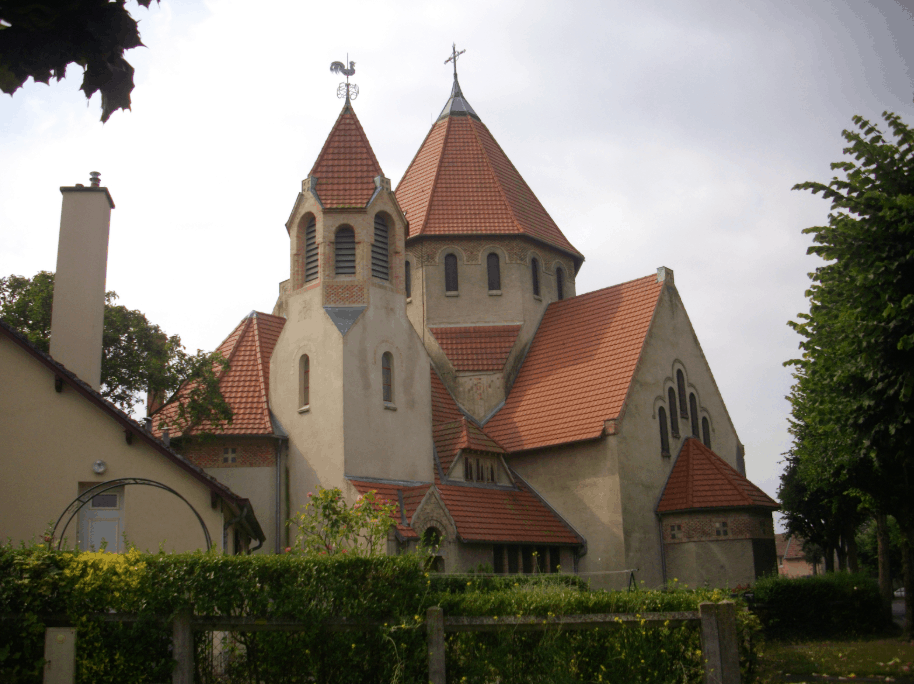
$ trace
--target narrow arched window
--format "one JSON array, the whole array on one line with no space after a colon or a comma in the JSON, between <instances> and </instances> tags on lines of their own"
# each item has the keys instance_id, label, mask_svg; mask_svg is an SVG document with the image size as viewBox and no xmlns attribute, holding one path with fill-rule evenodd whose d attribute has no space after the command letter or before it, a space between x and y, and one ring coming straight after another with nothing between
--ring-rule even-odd
<instances>
[{"instance_id":1,"label":"narrow arched window","mask_svg":"<svg viewBox=\"0 0 914 684\"><path fill-rule=\"evenodd\" d=\"M660 433L661 453L664 456L670 456L668 429L666 411L662 406L658 408L658 416Z\"/></svg>"},{"instance_id":2,"label":"narrow arched window","mask_svg":"<svg viewBox=\"0 0 914 684\"><path fill-rule=\"evenodd\" d=\"M702 417L701 423L702 431L702 441L710 450L711 446L710 429L709 422L707 417Z\"/></svg>"},{"instance_id":3,"label":"narrow arched window","mask_svg":"<svg viewBox=\"0 0 914 684\"><path fill-rule=\"evenodd\" d=\"M351 227L345 226L336 231L335 242L335 275L355 275L356 271L356 249L354 232Z\"/></svg>"},{"instance_id":4,"label":"narrow arched window","mask_svg":"<svg viewBox=\"0 0 914 684\"><path fill-rule=\"evenodd\" d=\"M676 394L672 386L668 391L668 402L670 414L671 430L674 438L679 438L679 426L676 402Z\"/></svg>"},{"instance_id":5,"label":"narrow arched window","mask_svg":"<svg viewBox=\"0 0 914 684\"><path fill-rule=\"evenodd\" d=\"M472 461L464 453L464 480L468 482L473 481L473 468Z\"/></svg>"},{"instance_id":6,"label":"narrow arched window","mask_svg":"<svg viewBox=\"0 0 914 684\"><path fill-rule=\"evenodd\" d=\"M564 298L564 274L563 269L557 267L556 272L556 282L557 300L562 301Z\"/></svg>"},{"instance_id":7,"label":"narrow arched window","mask_svg":"<svg viewBox=\"0 0 914 684\"><path fill-rule=\"evenodd\" d=\"M498 254L493 252L490 252L487 257L488 291L501 291L500 278L500 260Z\"/></svg>"},{"instance_id":8,"label":"narrow arched window","mask_svg":"<svg viewBox=\"0 0 914 684\"><path fill-rule=\"evenodd\" d=\"M383 401L389 403L393 403L393 358L391 352L385 352L382 356L382 373L383 395Z\"/></svg>"},{"instance_id":9,"label":"narrow arched window","mask_svg":"<svg viewBox=\"0 0 914 684\"><path fill-rule=\"evenodd\" d=\"M446 292L458 293L458 281L457 258L454 254L447 254L444 261L445 269L445 288Z\"/></svg>"},{"instance_id":10,"label":"narrow arched window","mask_svg":"<svg viewBox=\"0 0 914 684\"><path fill-rule=\"evenodd\" d=\"M534 258L531 260L532 280L532 284L533 292L534 296L540 296L539 273L539 263L538 259Z\"/></svg>"},{"instance_id":11,"label":"narrow arched window","mask_svg":"<svg viewBox=\"0 0 914 684\"><path fill-rule=\"evenodd\" d=\"M302 408L309 406L310 402L310 361L308 355L301 355L299 365L299 406Z\"/></svg>"},{"instance_id":12,"label":"narrow arched window","mask_svg":"<svg viewBox=\"0 0 914 684\"><path fill-rule=\"evenodd\" d=\"M411 264L408 260L405 263L405 288L407 298L411 297Z\"/></svg>"},{"instance_id":13,"label":"narrow arched window","mask_svg":"<svg viewBox=\"0 0 914 684\"><path fill-rule=\"evenodd\" d=\"M694 393L690 393L689 398L691 432L693 436L698 437L699 435L699 429L697 401Z\"/></svg>"},{"instance_id":14,"label":"narrow arched window","mask_svg":"<svg viewBox=\"0 0 914 684\"><path fill-rule=\"evenodd\" d=\"M688 418L687 398L683 371L678 369L676 374L677 380L677 385L678 391L680 416L683 418Z\"/></svg>"},{"instance_id":15,"label":"narrow arched window","mask_svg":"<svg viewBox=\"0 0 914 684\"><path fill-rule=\"evenodd\" d=\"M374 241L372 245L372 276L385 280L389 280L389 234L387 222L382 214L376 214L374 222Z\"/></svg>"},{"instance_id":16,"label":"narrow arched window","mask_svg":"<svg viewBox=\"0 0 914 684\"><path fill-rule=\"evenodd\" d=\"M317 279L319 275L319 253L318 246L316 242L316 222L313 216L309 219L306 229L305 262L305 283Z\"/></svg>"}]
</instances>

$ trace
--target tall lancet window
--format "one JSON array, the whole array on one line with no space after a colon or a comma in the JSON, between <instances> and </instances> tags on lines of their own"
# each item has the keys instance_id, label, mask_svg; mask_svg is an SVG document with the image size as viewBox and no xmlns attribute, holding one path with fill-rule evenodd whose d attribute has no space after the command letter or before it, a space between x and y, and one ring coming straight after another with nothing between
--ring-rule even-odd
<instances>
[{"instance_id":1,"label":"tall lancet window","mask_svg":"<svg viewBox=\"0 0 914 684\"><path fill-rule=\"evenodd\" d=\"M564 271L560 268L556 268L556 280L557 300L562 301L564 298Z\"/></svg>"},{"instance_id":2,"label":"tall lancet window","mask_svg":"<svg viewBox=\"0 0 914 684\"><path fill-rule=\"evenodd\" d=\"M355 275L356 271L356 247L354 233L353 229L348 226L343 226L337 230L335 238L335 275Z\"/></svg>"},{"instance_id":3,"label":"tall lancet window","mask_svg":"<svg viewBox=\"0 0 914 684\"><path fill-rule=\"evenodd\" d=\"M534 258L531 260L532 280L532 287L534 296L540 296L539 271L539 263L538 259Z\"/></svg>"},{"instance_id":4,"label":"tall lancet window","mask_svg":"<svg viewBox=\"0 0 914 684\"><path fill-rule=\"evenodd\" d=\"M488 291L501 291L500 276L500 260L498 254L490 251L487 257L487 259Z\"/></svg>"},{"instance_id":5,"label":"tall lancet window","mask_svg":"<svg viewBox=\"0 0 914 684\"><path fill-rule=\"evenodd\" d=\"M673 388L671 386L668 391L668 402L670 414L671 429L674 438L679 438L679 426L676 402L676 394Z\"/></svg>"},{"instance_id":6,"label":"tall lancet window","mask_svg":"<svg viewBox=\"0 0 914 684\"><path fill-rule=\"evenodd\" d=\"M405 290L407 298L411 298L411 263L407 260L405 263Z\"/></svg>"},{"instance_id":7,"label":"tall lancet window","mask_svg":"<svg viewBox=\"0 0 914 684\"><path fill-rule=\"evenodd\" d=\"M690 419L691 423L691 432L693 436L698 437L699 435L699 431L698 410L696 397L694 393L689 394Z\"/></svg>"},{"instance_id":8,"label":"tall lancet window","mask_svg":"<svg viewBox=\"0 0 914 684\"><path fill-rule=\"evenodd\" d=\"M682 370L677 370L676 376L677 378L677 384L679 403L680 416L683 418L688 418L687 397L684 376Z\"/></svg>"},{"instance_id":9,"label":"tall lancet window","mask_svg":"<svg viewBox=\"0 0 914 684\"><path fill-rule=\"evenodd\" d=\"M382 394L384 403L393 403L393 358L391 352L385 352L382 356L382 382L383 390Z\"/></svg>"},{"instance_id":10,"label":"tall lancet window","mask_svg":"<svg viewBox=\"0 0 914 684\"><path fill-rule=\"evenodd\" d=\"M702 431L702 441L709 449L712 448L711 443L710 429L709 422L707 417L702 417L701 423Z\"/></svg>"},{"instance_id":11,"label":"tall lancet window","mask_svg":"<svg viewBox=\"0 0 914 684\"><path fill-rule=\"evenodd\" d=\"M662 406L658 408L658 418L660 431L661 453L664 456L670 456L669 441L667 418L665 409Z\"/></svg>"},{"instance_id":12,"label":"tall lancet window","mask_svg":"<svg viewBox=\"0 0 914 684\"><path fill-rule=\"evenodd\" d=\"M305 282L309 282L319 277L319 250L316 241L316 222L313 216L309 220L306 229L305 260Z\"/></svg>"},{"instance_id":13,"label":"tall lancet window","mask_svg":"<svg viewBox=\"0 0 914 684\"><path fill-rule=\"evenodd\" d=\"M299 405L301 409L310 406L310 361L308 355L301 355L299 365Z\"/></svg>"},{"instance_id":14,"label":"tall lancet window","mask_svg":"<svg viewBox=\"0 0 914 684\"><path fill-rule=\"evenodd\" d=\"M389 234L387 222L381 213L375 215L374 226L374 241L372 245L372 276L385 280L389 280Z\"/></svg>"},{"instance_id":15,"label":"tall lancet window","mask_svg":"<svg viewBox=\"0 0 914 684\"><path fill-rule=\"evenodd\" d=\"M454 254L447 254L444 261L445 269L445 291L449 293L458 293L458 281L457 258Z\"/></svg>"}]
</instances>

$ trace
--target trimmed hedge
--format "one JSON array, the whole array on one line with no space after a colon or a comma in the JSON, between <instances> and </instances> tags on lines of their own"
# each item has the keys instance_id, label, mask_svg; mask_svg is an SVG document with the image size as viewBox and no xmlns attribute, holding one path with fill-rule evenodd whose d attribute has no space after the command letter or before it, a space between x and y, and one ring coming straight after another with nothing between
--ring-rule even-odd
<instances>
[{"instance_id":1,"label":"trimmed hedge","mask_svg":"<svg viewBox=\"0 0 914 684\"><path fill-rule=\"evenodd\" d=\"M779 638L803 637L810 638L873 633L886 626L877 582L864 574L829 573L824 575L802 578L792 578L773 576L759 580L754 587L754 600L751 607L759 615L767 635Z\"/></svg>"},{"instance_id":2,"label":"trimmed hedge","mask_svg":"<svg viewBox=\"0 0 914 684\"><path fill-rule=\"evenodd\" d=\"M423 559L414 555L392 557L227 556L212 554L165 555L58 552L0 546L0 613L18 613L19 619L0 621L0 682L41 682L44 630L39 615L62 612L77 629L77 683L168 682L172 668L169 619L186 606L199 615L240 615L305 621L309 628L297 633L276 632L194 633L198 682L426 682L427 674L425 610L440 604L447 615L547 615L618 612L634 613L696 610L699 602L726 598L720 591L680 591L588 592L577 577L561 576L431 576L423 570ZM700 646L697 625L678 626L642 624L632 628L571 631L558 628L543 632L454 633L447 636L448 680L455 682L670 681L701 682ZM751 680L758 626L750 612L739 610L744 681ZM384 625L367 631L328 632L320 626L331 616L378 620ZM123 624L100 622L91 614L110 612L139 614L140 622Z\"/></svg>"}]
</instances>

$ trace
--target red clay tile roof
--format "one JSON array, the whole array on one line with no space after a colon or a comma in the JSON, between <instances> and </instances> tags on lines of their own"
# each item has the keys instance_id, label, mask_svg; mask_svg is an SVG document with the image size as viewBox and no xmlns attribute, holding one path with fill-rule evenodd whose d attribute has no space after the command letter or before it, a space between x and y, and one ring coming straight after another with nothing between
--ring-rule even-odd
<instances>
[{"instance_id":1,"label":"red clay tile roof","mask_svg":"<svg viewBox=\"0 0 914 684\"><path fill-rule=\"evenodd\" d=\"M448 423L459 420L464 417L450 393L438 375L434 367L430 367L431 383L432 413L432 422L434 426L441 423Z\"/></svg>"},{"instance_id":2,"label":"red clay tile roof","mask_svg":"<svg viewBox=\"0 0 914 684\"><path fill-rule=\"evenodd\" d=\"M550 509L522 482L518 481L519 489L515 490L473 487L456 485L437 485L440 495L456 525L460 538L466 542L501 542L557 544L579 544L583 542L578 535Z\"/></svg>"},{"instance_id":3,"label":"red clay tile roof","mask_svg":"<svg viewBox=\"0 0 914 684\"><path fill-rule=\"evenodd\" d=\"M430 131L397 187L396 197L409 222L409 237L452 235L524 235L557 248L573 256L578 266L584 256L574 248L561 231L482 122L470 116L449 115L439 120Z\"/></svg>"},{"instance_id":4,"label":"red clay tile roof","mask_svg":"<svg viewBox=\"0 0 914 684\"><path fill-rule=\"evenodd\" d=\"M503 369L508 356L515 342L521 326L517 325L503 326L441 327L429 329L456 371L499 371Z\"/></svg>"},{"instance_id":5,"label":"red clay tile roof","mask_svg":"<svg viewBox=\"0 0 914 684\"><path fill-rule=\"evenodd\" d=\"M366 207L376 189L374 178L383 173L367 138L351 105L347 102L332 129L308 177L316 178L316 191L324 208Z\"/></svg>"},{"instance_id":6,"label":"red clay tile roof","mask_svg":"<svg viewBox=\"0 0 914 684\"><path fill-rule=\"evenodd\" d=\"M620 416L662 288L655 274L643 278L550 304L503 408L485 424L484 431L510 452L597 438L602 435L605 421Z\"/></svg>"},{"instance_id":7,"label":"red clay tile roof","mask_svg":"<svg viewBox=\"0 0 914 684\"><path fill-rule=\"evenodd\" d=\"M404 513L408 522L412 517L428 490L433 485L426 484L411 486L405 486L394 483L382 483L356 480L350 480L359 493L363 495L372 490L376 491L378 499L384 499L397 505L397 520L396 527L402 536L412 539L419 538L416 533L410 526L401 524L398 492L402 493Z\"/></svg>"},{"instance_id":8,"label":"red clay tile roof","mask_svg":"<svg viewBox=\"0 0 914 684\"><path fill-rule=\"evenodd\" d=\"M238 325L217 350L229 361L229 369L220 379L220 390L233 411L233 424L225 427L221 434L244 435L274 434L268 410L270 359L277 340L285 322L284 318L258 312L253 312ZM178 415L175 400L168 403L154 415L173 419ZM153 428L159 435L158 421L154 417ZM212 426L202 425L191 432L198 432ZM181 395L185 387L176 394Z\"/></svg>"},{"instance_id":9,"label":"red clay tile roof","mask_svg":"<svg viewBox=\"0 0 914 684\"><path fill-rule=\"evenodd\" d=\"M689 438L684 442L667 482L657 509L659 513L695 509L749 507L779 508L779 504L772 499L696 438Z\"/></svg>"},{"instance_id":10,"label":"red clay tile roof","mask_svg":"<svg viewBox=\"0 0 914 684\"><path fill-rule=\"evenodd\" d=\"M468 449L480 452L496 454L505 454L504 450L478 427L463 416L460 420L433 425L433 438L437 454L443 471L447 475L459 451L463 449Z\"/></svg>"},{"instance_id":11,"label":"red clay tile roof","mask_svg":"<svg viewBox=\"0 0 914 684\"><path fill-rule=\"evenodd\" d=\"M788 560L805 560L805 554L802 547L806 540L796 535L788 535L784 533L775 533L776 550L775 554Z\"/></svg>"}]
</instances>

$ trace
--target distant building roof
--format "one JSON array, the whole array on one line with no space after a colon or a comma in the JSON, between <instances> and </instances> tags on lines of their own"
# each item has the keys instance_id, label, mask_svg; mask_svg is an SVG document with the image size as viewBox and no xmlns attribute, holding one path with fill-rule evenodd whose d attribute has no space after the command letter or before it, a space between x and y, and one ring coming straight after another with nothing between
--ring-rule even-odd
<instances>
[{"instance_id":1,"label":"distant building roof","mask_svg":"<svg viewBox=\"0 0 914 684\"><path fill-rule=\"evenodd\" d=\"M751 507L778 509L780 505L696 438L688 438L684 442L668 479L657 509L659 513L697 509Z\"/></svg>"}]
</instances>

